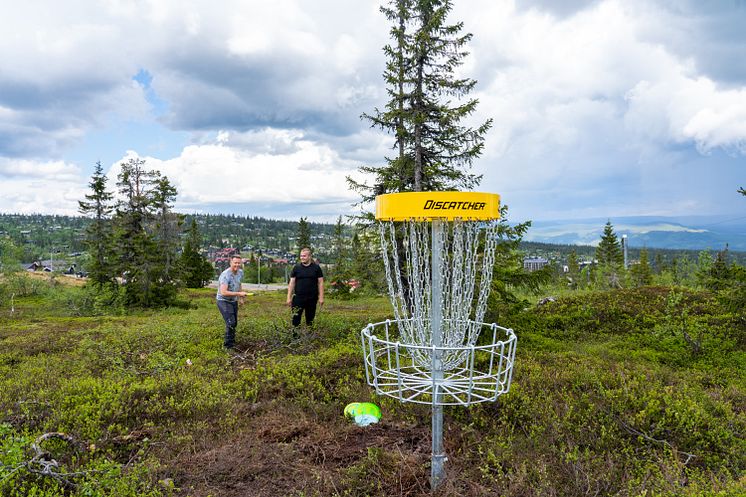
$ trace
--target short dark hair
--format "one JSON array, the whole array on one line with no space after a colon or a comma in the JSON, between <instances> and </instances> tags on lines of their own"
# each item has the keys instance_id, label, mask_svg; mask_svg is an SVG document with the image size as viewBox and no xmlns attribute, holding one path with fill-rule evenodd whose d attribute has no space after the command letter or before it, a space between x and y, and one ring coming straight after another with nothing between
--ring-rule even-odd
<instances>
[{"instance_id":1,"label":"short dark hair","mask_svg":"<svg viewBox=\"0 0 746 497\"><path fill-rule=\"evenodd\" d=\"M237 258L241 259L242 261L242 256L239 254L234 254L230 256L230 258L231 260Z\"/></svg>"}]
</instances>

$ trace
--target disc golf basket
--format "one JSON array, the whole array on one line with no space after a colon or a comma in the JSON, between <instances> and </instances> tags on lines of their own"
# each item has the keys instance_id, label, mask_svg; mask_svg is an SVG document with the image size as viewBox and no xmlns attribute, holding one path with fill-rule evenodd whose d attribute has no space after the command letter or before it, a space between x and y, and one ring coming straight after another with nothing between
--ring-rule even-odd
<instances>
[{"instance_id":1,"label":"disc golf basket","mask_svg":"<svg viewBox=\"0 0 746 497\"><path fill-rule=\"evenodd\" d=\"M381 195L376 198L376 211L389 295L395 318L367 325L361 335L367 382L377 393L408 402L432 405L432 443L431 488L436 488L443 478L446 458L443 449L443 405L469 406L476 403L494 401L500 395L508 392L511 382L517 339L513 330L482 322L486 308L492 279L499 213L499 196L495 194L466 192L413 192Z\"/></svg>"}]
</instances>

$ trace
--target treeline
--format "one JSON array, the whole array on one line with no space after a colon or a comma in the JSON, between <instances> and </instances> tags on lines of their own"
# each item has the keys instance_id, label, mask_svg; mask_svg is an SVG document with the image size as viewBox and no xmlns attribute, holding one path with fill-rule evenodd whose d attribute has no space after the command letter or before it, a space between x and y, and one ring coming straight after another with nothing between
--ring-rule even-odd
<instances>
[{"instance_id":1,"label":"treeline","mask_svg":"<svg viewBox=\"0 0 746 497\"><path fill-rule=\"evenodd\" d=\"M85 233L92 219L84 216L69 216L34 214L0 214L0 237L9 240L22 251L18 259L24 262L47 259L52 255L61 257L86 250ZM268 219L263 217L217 214L181 214L184 224L188 226L194 219L200 232L199 245L200 249L235 247L239 249L246 246L264 250L294 251L297 244L298 221ZM317 246L317 254L325 257L329 253L328 244L323 241L330 239L334 230L334 224L308 222L312 240Z\"/></svg>"},{"instance_id":2,"label":"treeline","mask_svg":"<svg viewBox=\"0 0 746 497\"><path fill-rule=\"evenodd\" d=\"M198 241L200 249L234 247L241 249L247 246L265 253L270 249L293 252L297 247L298 221L277 220L260 217L223 214L182 214L184 225L189 226L192 220L196 222L200 236ZM25 262L50 258L50 253L60 257L85 250L85 231L91 221L89 217L34 214L0 214L0 238L6 238L21 250L19 260ZM572 250L580 258L590 259L594 257L596 248L590 245L576 245L521 241L520 248L528 256L540 256L565 265ZM316 255L326 260L335 253L334 245L331 241L335 230L335 224L308 222L308 227ZM668 248L655 248L648 251L651 263L656 268L671 264L683 258L695 260L699 257L700 250ZM729 256L733 262L746 266L746 252L729 251ZM638 260L640 252L644 247L629 246L628 253L630 260ZM344 228L347 237L351 239L354 229L346 224Z\"/></svg>"}]
</instances>

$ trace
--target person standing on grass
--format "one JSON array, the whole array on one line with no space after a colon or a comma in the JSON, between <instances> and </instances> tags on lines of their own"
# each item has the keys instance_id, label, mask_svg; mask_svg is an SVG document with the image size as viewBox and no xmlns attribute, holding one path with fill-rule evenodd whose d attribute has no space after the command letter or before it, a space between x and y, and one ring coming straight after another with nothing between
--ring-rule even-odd
<instances>
[{"instance_id":1,"label":"person standing on grass","mask_svg":"<svg viewBox=\"0 0 746 497\"><path fill-rule=\"evenodd\" d=\"M287 304L292 310L292 323L294 327L298 327L301 321L301 317L304 312L306 325L311 326L315 317L317 304L323 307L324 299L324 280L322 271L319 265L313 262L311 250L305 246L300 253L300 263L295 265L292 271L288 287Z\"/></svg>"},{"instance_id":2,"label":"person standing on grass","mask_svg":"<svg viewBox=\"0 0 746 497\"><path fill-rule=\"evenodd\" d=\"M216 299L218 308L225 322L224 348L229 349L233 349L235 345L235 335L237 323L238 311L238 303L243 304L247 292L242 291L241 280L243 276L242 263L242 257L237 254L231 256L229 268L222 272L218 280L218 289Z\"/></svg>"}]
</instances>

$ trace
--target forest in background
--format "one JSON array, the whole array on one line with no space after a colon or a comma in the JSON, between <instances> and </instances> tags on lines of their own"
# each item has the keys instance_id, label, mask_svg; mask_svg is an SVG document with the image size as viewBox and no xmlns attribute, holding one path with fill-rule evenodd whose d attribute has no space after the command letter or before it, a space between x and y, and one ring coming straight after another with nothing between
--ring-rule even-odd
<instances>
[{"instance_id":1,"label":"forest in background","mask_svg":"<svg viewBox=\"0 0 746 497\"><path fill-rule=\"evenodd\" d=\"M85 231L91 222L88 217L33 214L14 214L0 213L0 239L6 238L22 250L19 256L19 262L30 262L50 259L50 253L68 262L85 251ZM200 233L201 249L205 252L211 247L217 248L234 247L240 249L244 247L267 250L276 249L289 252L297 251L298 221L275 220L258 217L217 214L183 214L185 228L195 219ZM575 250L578 255L590 259L595 256L595 247L590 245L571 245L521 241L520 247L527 256L539 256L565 264L570 253ZM318 247L315 251L316 255L323 260L333 255L332 240L336 224L308 222L309 230L314 244ZM675 258L685 256L695 261L700 251L673 248L663 249L650 249L651 260L655 261L655 255L660 254L661 260L668 264ZM746 264L746 252L729 251L731 260L742 265ZM351 241L354 229L352 225L344 224L344 237ZM638 260L641 247L631 246L629 250L630 257Z\"/></svg>"}]
</instances>

